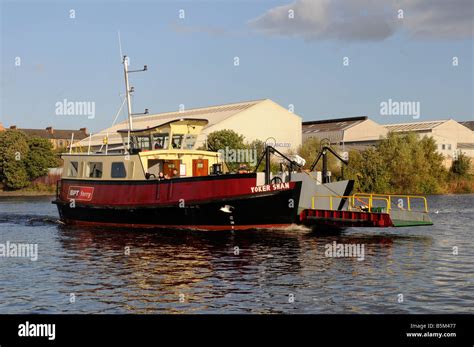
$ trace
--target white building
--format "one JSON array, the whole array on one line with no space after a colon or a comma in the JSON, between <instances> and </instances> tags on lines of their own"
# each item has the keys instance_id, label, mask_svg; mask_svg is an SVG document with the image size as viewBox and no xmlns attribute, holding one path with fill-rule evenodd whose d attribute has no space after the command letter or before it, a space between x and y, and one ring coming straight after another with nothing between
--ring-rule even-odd
<instances>
[{"instance_id":1,"label":"white building","mask_svg":"<svg viewBox=\"0 0 474 347\"><path fill-rule=\"evenodd\" d=\"M206 119L209 123L203 130L202 134L197 141L197 146L204 144L208 135L215 131L227 129L232 130L244 136L247 143L254 140L269 141L274 144L279 150L286 151L290 149L295 150L301 145L301 117L291 112L269 99L252 101L191 109L143 116L133 118L133 129L143 129L160 125L170 121L182 118L191 118ZM87 150L90 144L91 151L105 150L104 139L108 138L108 151L115 151L123 149L122 140L117 130L129 128L126 120L109 128L103 130L79 142L76 146Z\"/></svg>"},{"instance_id":2,"label":"white building","mask_svg":"<svg viewBox=\"0 0 474 347\"><path fill-rule=\"evenodd\" d=\"M444 155L445 159L444 163L446 167L450 167L454 158L456 157L457 153L463 153L472 158L474 158L474 131L452 119L447 120L431 121L409 123L393 124L385 125L388 131L400 133L414 132L421 136L430 136L436 141L438 152Z\"/></svg>"}]
</instances>

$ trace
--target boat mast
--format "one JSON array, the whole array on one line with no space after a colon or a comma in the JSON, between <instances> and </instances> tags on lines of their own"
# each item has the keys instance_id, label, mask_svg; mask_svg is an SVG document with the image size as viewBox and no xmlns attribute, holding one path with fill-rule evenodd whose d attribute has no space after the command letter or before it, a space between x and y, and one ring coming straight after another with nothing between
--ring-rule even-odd
<instances>
[{"instance_id":1,"label":"boat mast","mask_svg":"<svg viewBox=\"0 0 474 347\"><path fill-rule=\"evenodd\" d=\"M129 132L134 129L133 128L132 114L130 90L128 75L128 58L125 54L123 57L124 75L125 79L126 95L128 110L128 124Z\"/></svg>"},{"instance_id":2,"label":"boat mast","mask_svg":"<svg viewBox=\"0 0 474 347\"><path fill-rule=\"evenodd\" d=\"M129 58L124 54L122 64L123 62L124 68L125 85L126 91L126 97L128 109L128 142L127 147L128 145L127 151L130 152L130 133L133 129L133 119L132 119L134 115L141 115L148 114L148 109L145 109L145 113L135 114L132 113L131 98L131 93L134 92L134 88L129 86L129 80L128 75L129 73L147 71L147 65L144 65L144 68L140 70L128 70Z\"/></svg>"}]
</instances>

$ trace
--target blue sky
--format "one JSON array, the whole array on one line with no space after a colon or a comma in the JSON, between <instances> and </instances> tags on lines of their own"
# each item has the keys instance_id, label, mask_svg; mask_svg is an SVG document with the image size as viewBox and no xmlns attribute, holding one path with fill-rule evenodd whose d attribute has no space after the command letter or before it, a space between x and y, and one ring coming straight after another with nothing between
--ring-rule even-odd
<instances>
[{"instance_id":1,"label":"blue sky","mask_svg":"<svg viewBox=\"0 0 474 347\"><path fill-rule=\"evenodd\" d=\"M442 15L426 20L421 0L412 0L420 6L406 9L412 17L402 24L389 21L389 30L379 23L374 8L364 9L368 0L355 0L349 9L313 7L324 0L272 1L179 1L137 2L87 1L75 2L9 1L1 0L1 98L0 121L5 126L15 125L25 128L43 128L51 124L56 128L88 128L94 132L110 126L121 102L120 95L124 90L122 67L119 54L117 31L121 32L123 51L131 57L131 67L138 69L147 63L149 72L131 75L131 83L135 88L132 111L141 113L145 107L154 113L177 110L181 103L190 108L264 98L270 98L284 107L293 104L297 114L308 120L366 115L380 123L413 122L410 116L380 116L380 103L388 100L421 102L421 121L439 119L473 120L473 56L472 23L456 28L460 16L439 11ZM83 115L55 115L55 103L62 100L95 102L96 116L91 120ZM297 24L289 28L279 13L287 14L287 5L296 9L296 15L304 14ZM464 0L456 0L461 14L472 11L472 6L466 10ZM452 67L452 57L459 57L459 66ZM179 19L179 9L185 9L185 19ZM21 57L21 66L15 66L15 57ZM343 57L349 57L349 66L343 66ZM75 19L69 18L70 9L75 9ZM437 32L432 28L444 27L450 30ZM236 55L240 60L240 66L233 66ZM386 5L379 11L388 11ZM123 112L119 119L126 119ZM416 27L421 22L425 27Z\"/></svg>"}]
</instances>

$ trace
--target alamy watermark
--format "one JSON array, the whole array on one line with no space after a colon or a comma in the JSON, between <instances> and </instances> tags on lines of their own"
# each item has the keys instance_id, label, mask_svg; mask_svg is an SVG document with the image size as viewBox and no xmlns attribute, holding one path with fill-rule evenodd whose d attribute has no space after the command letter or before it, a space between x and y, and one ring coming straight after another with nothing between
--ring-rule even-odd
<instances>
[{"instance_id":1,"label":"alamy watermark","mask_svg":"<svg viewBox=\"0 0 474 347\"><path fill-rule=\"evenodd\" d=\"M79 116L86 116L90 119L95 119L95 102L87 101L68 101L66 98L61 101L56 102L55 107L55 111L56 115Z\"/></svg>"},{"instance_id":2,"label":"alamy watermark","mask_svg":"<svg viewBox=\"0 0 474 347\"><path fill-rule=\"evenodd\" d=\"M6 243L0 243L0 257L12 258L13 257L30 258L31 261L37 261L38 257L38 244L22 243L17 243L6 241Z\"/></svg>"},{"instance_id":3,"label":"alamy watermark","mask_svg":"<svg viewBox=\"0 0 474 347\"><path fill-rule=\"evenodd\" d=\"M264 143L265 143L266 146L271 146L275 148L279 147L284 148L289 148L291 147L291 143L285 142L277 142L277 140L275 138L271 137L269 138L267 138Z\"/></svg>"},{"instance_id":4,"label":"alamy watermark","mask_svg":"<svg viewBox=\"0 0 474 347\"><path fill-rule=\"evenodd\" d=\"M351 244L353 243L346 244L342 243L338 243L335 241L325 245L325 256L335 258L355 258L359 261L363 261L365 258L365 248L364 244Z\"/></svg>"},{"instance_id":5,"label":"alamy watermark","mask_svg":"<svg viewBox=\"0 0 474 347\"><path fill-rule=\"evenodd\" d=\"M219 149L218 152L221 156L224 161L230 163L248 163L254 167L257 163L257 149L232 149L227 146L226 145L225 149Z\"/></svg>"},{"instance_id":6,"label":"alamy watermark","mask_svg":"<svg viewBox=\"0 0 474 347\"><path fill-rule=\"evenodd\" d=\"M416 101L393 101L392 99L388 99L388 101L384 101L380 103L380 114L390 116L412 116L413 119L419 119L421 112L421 106L420 102Z\"/></svg>"},{"instance_id":7,"label":"alamy watermark","mask_svg":"<svg viewBox=\"0 0 474 347\"><path fill-rule=\"evenodd\" d=\"M50 340L55 340L55 323L51 323L47 324L31 323L27 320L24 324L19 324L18 329L18 337L46 337Z\"/></svg>"}]
</instances>

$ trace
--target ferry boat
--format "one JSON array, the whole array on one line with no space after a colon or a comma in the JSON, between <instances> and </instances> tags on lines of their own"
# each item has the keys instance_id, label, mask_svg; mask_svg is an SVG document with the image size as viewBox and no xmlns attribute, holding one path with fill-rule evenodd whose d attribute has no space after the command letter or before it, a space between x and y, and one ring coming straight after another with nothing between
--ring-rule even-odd
<instances>
[{"instance_id":1,"label":"ferry boat","mask_svg":"<svg viewBox=\"0 0 474 347\"><path fill-rule=\"evenodd\" d=\"M69 153L61 154L64 164L62 177L58 182L55 201L62 223L73 225L178 229L223 230L234 230L284 228L298 223L312 228L389 227L431 225L426 198L421 196L353 193L354 180L331 181L327 157L330 153L347 166L348 160L343 158L326 143L322 143L320 151L309 172L301 170L306 160L297 156L290 158L268 144L256 167L265 160L265 172L245 172L231 173L219 152L199 149L197 139L209 120L194 118L167 119L153 127L142 129L133 129L130 93L134 90L129 87L128 73L147 70L128 71L128 58L124 56L123 63L124 67L126 98L128 109L128 128L119 130L123 145L123 153L73 153L71 147ZM278 174L271 174L270 165L271 155L280 155L284 169ZM315 167L322 158L322 171L316 173L320 178L313 176ZM417 211L412 208L414 201L422 201L422 209ZM403 198L408 208L403 207Z\"/></svg>"},{"instance_id":2,"label":"ferry boat","mask_svg":"<svg viewBox=\"0 0 474 347\"><path fill-rule=\"evenodd\" d=\"M123 153L67 153L61 155L64 163L62 176L57 187L56 200L52 202L57 205L61 221L67 224L144 228L160 228L224 230L282 227L292 225L298 218L298 211L302 182L273 178L269 169L270 149L266 150L266 172L240 173L230 173L219 152L197 149L197 138L208 121L204 119L184 118L165 122L151 128L133 129L128 73L128 60L125 55L123 61L128 112L128 129L119 130L123 143Z\"/></svg>"}]
</instances>

